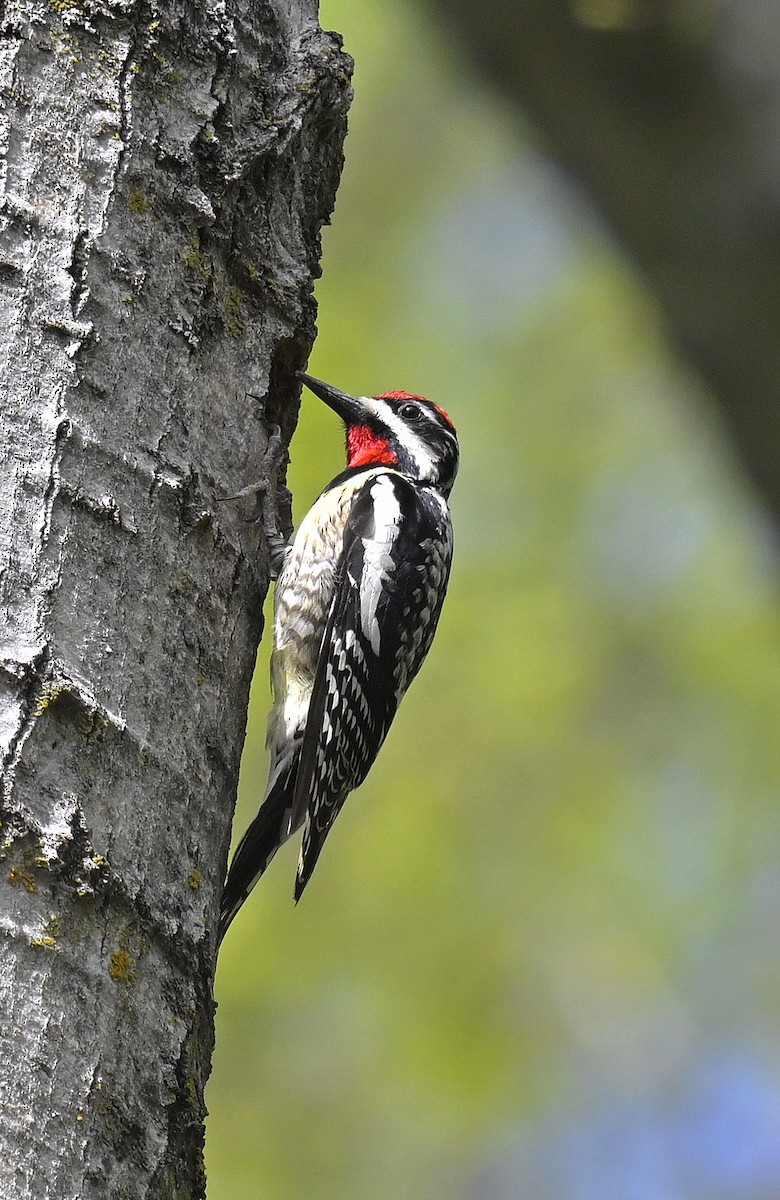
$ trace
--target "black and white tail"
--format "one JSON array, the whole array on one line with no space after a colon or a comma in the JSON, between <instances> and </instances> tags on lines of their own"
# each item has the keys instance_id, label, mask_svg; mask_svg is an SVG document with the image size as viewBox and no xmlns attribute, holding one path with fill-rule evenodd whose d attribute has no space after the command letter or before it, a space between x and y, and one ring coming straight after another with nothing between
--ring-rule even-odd
<instances>
[{"instance_id":1,"label":"black and white tail","mask_svg":"<svg viewBox=\"0 0 780 1200\"><path fill-rule=\"evenodd\" d=\"M239 843L232 860L222 896L218 932L219 946L231 922L270 863L276 852L300 826L300 822L292 824L292 804L298 758L297 753L291 761L284 764L272 780L267 795L256 816Z\"/></svg>"}]
</instances>

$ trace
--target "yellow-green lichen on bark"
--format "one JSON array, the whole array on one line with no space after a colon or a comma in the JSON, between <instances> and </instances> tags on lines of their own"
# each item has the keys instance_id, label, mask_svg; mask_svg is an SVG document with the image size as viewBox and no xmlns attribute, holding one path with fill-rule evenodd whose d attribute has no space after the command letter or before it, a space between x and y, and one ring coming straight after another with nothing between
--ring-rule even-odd
<instances>
[{"instance_id":1,"label":"yellow-green lichen on bark","mask_svg":"<svg viewBox=\"0 0 780 1200\"><path fill-rule=\"evenodd\" d=\"M125 950L120 949L112 954L110 960L108 970L109 975L115 982L122 983L131 983L135 982L136 976L134 969L135 962L132 956Z\"/></svg>"},{"instance_id":2,"label":"yellow-green lichen on bark","mask_svg":"<svg viewBox=\"0 0 780 1200\"><path fill-rule=\"evenodd\" d=\"M127 204L129 210L136 215L147 215L151 209L150 201L140 188L136 188L128 195Z\"/></svg>"},{"instance_id":3,"label":"yellow-green lichen on bark","mask_svg":"<svg viewBox=\"0 0 780 1200\"><path fill-rule=\"evenodd\" d=\"M229 336L240 340L246 336L247 328L243 310L244 302L247 296L240 289L233 287L229 289L226 304L226 316L225 329Z\"/></svg>"},{"instance_id":4,"label":"yellow-green lichen on bark","mask_svg":"<svg viewBox=\"0 0 780 1200\"><path fill-rule=\"evenodd\" d=\"M10 884L17 887L22 886L27 892L32 894L37 892L37 882L33 873L28 870L24 870L17 866L13 866L10 870L7 877Z\"/></svg>"}]
</instances>

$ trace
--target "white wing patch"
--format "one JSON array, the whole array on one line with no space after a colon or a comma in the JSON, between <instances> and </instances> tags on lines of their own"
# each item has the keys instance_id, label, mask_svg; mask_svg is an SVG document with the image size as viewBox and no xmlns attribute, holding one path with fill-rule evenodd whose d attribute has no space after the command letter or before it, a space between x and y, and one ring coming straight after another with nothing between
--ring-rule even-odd
<instances>
[{"instance_id":1,"label":"white wing patch","mask_svg":"<svg viewBox=\"0 0 780 1200\"><path fill-rule=\"evenodd\" d=\"M401 514L400 506L391 476L380 476L370 487L374 516L374 537L362 539L364 553L362 574L359 583L361 625L364 637L369 643L375 655L380 655L380 627L377 618L377 609L385 584L393 569L392 548L400 530Z\"/></svg>"}]
</instances>

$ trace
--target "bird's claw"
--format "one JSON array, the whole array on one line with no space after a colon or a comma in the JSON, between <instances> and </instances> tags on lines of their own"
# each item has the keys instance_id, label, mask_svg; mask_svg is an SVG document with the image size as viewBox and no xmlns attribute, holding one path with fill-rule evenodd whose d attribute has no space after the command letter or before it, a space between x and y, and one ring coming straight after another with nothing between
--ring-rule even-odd
<instances>
[{"instance_id":1,"label":"bird's claw","mask_svg":"<svg viewBox=\"0 0 780 1200\"><path fill-rule=\"evenodd\" d=\"M280 531L277 503L278 474L286 455L283 445L280 425L269 426L267 444L262 460L259 480L246 486L234 495L220 498L221 501L253 500L256 506L255 513L249 520L262 524L268 550L272 578L278 577L288 546L288 541Z\"/></svg>"}]
</instances>

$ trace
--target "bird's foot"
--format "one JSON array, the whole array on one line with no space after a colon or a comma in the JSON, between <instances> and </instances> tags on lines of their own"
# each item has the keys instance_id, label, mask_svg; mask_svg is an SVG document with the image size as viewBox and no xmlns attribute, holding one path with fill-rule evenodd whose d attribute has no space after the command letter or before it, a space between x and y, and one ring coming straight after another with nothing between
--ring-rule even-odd
<instances>
[{"instance_id":1,"label":"bird's foot","mask_svg":"<svg viewBox=\"0 0 780 1200\"><path fill-rule=\"evenodd\" d=\"M269 429L267 446L261 463L260 479L246 486L234 495L219 498L223 501L253 500L256 510L250 520L262 524L268 550L271 576L277 578L283 564L289 542L281 532L278 508L278 478L280 470L286 459L286 451L283 446L280 426L272 425Z\"/></svg>"}]
</instances>

